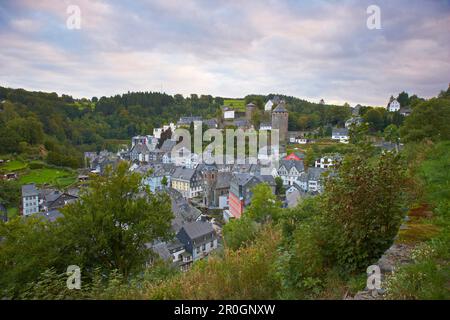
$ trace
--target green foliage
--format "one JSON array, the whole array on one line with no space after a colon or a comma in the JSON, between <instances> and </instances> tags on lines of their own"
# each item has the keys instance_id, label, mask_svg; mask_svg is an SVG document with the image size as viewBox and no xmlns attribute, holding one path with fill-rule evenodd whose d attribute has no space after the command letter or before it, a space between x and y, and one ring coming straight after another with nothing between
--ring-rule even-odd
<instances>
[{"instance_id":1,"label":"green foliage","mask_svg":"<svg viewBox=\"0 0 450 320\"><path fill-rule=\"evenodd\" d=\"M404 125L401 129L400 133L404 141L408 142L419 141L426 139L434 141L450 140L450 99L444 98L434 98L418 104L413 110L410 116L406 118Z\"/></svg>"},{"instance_id":2,"label":"green foliage","mask_svg":"<svg viewBox=\"0 0 450 320\"><path fill-rule=\"evenodd\" d=\"M398 144L400 140L400 135L398 127L394 124L391 124L384 129L384 136L385 140L393 143Z\"/></svg>"},{"instance_id":3,"label":"green foliage","mask_svg":"<svg viewBox=\"0 0 450 320\"><path fill-rule=\"evenodd\" d=\"M282 178L277 176L275 179L276 187L276 192L275 190L276 195L281 195L285 193L285 189L283 185L283 180Z\"/></svg>"},{"instance_id":4,"label":"green foliage","mask_svg":"<svg viewBox=\"0 0 450 320\"><path fill-rule=\"evenodd\" d=\"M68 205L61 210L64 216L55 222L50 222L37 216L27 217L18 217L0 225L0 296L5 297L16 298L35 287L35 292L30 292L32 298L63 297L73 297L65 291L57 289L63 285L58 282L60 273L65 271L68 265L77 265L81 267L84 283L88 286L94 283L100 273L103 281L114 280L113 284L120 280L117 274L125 281L142 274L153 255L145 245L159 239L167 239L171 236L170 227L173 216L167 194L154 194L142 185L140 175L136 173L129 173L127 163L121 163L114 173L110 168L106 170L105 175L94 177L90 182L89 189L85 189L78 201ZM56 274L55 282L49 279ZM123 286L118 284L115 288Z\"/></svg>"},{"instance_id":5,"label":"green foliage","mask_svg":"<svg viewBox=\"0 0 450 320\"><path fill-rule=\"evenodd\" d=\"M61 245L58 231L54 233L49 223L41 219L34 217L26 218L18 217L11 220L7 223L0 223L0 238L3 238L0 248L0 285L2 297L16 297L25 290L26 284L33 281L38 278L41 273L51 266L56 268L63 267L63 247L57 248Z\"/></svg>"},{"instance_id":6,"label":"green foliage","mask_svg":"<svg viewBox=\"0 0 450 320\"><path fill-rule=\"evenodd\" d=\"M362 151L346 157L343 163L339 168L337 176L326 184L326 191L323 198L322 209L324 231L326 239L326 253L329 265L334 265L346 272L362 270L381 256L384 251L391 245L400 225L403 214L402 207L404 203L403 193L405 178L401 163L398 156L388 153L370 161Z\"/></svg>"},{"instance_id":7,"label":"green foliage","mask_svg":"<svg viewBox=\"0 0 450 320\"><path fill-rule=\"evenodd\" d=\"M117 270L126 278L133 273L142 271L145 264L150 259L150 251L146 249L146 244L158 239L167 239L171 236L170 226L173 216L168 195L163 193L153 194L147 188L142 191L141 176L135 173L128 174L128 165L122 161L114 172L109 167L103 176L99 176L91 181L89 189L81 194L80 200L61 209L65 217L61 222L61 226L65 231L68 247L77 252L74 263L83 267L88 270L92 270L97 267L105 271L110 270Z\"/></svg>"},{"instance_id":8,"label":"green foliage","mask_svg":"<svg viewBox=\"0 0 450 320\"><path fill-rule=\"evenodd\" d=\"M2 204L7 207L13 207L18 206L20 197L20 187L18 183L14 181L0 180L0 204Z\"/></svg>"},{"instance_id":9,"label":"green foliage","mask_svg":"<svg viewBox=\"0 0 450 320\"><path fill-rule=\"evenodd\" d=\"M133 298L146 299L260 299L272 299L277 296L281 288L280 284L275 274L274 265L276 257L276 249L280 241L279 230L269 223L261 229L255 242L248 246L235 250L225 249L223 257L213 256L194 264L193 268L188 272L180 274L156 286L149 284L144 284L144 289L141 294L136 294Z\"/></svg>"},{"instance_id":10,"label":"green foliage","mask_svg":"<svg viewBox=\"0 0 450 320\"><path fill-rule=\"evenodd\" d=\"M226 224L223 229L224 238L224 242L226 247L232 250L236 250L246 244L248 244L255 239L257 232L259 229L259 225L248 217L249 216L244 215L239 219L233 219Z\"/></svg>"},{"instance_id":11,"label":"green foliage","mask_svg":"<svg viewBox=\"0 0 450 320\"><path fill-rule=\"evenodd\" d=\"M257 222L264 222L270 219L277 220L280 214L281 210L281 203L274 194L271 189L269 185L265 183L261 183L256 185L252 190L253 196L250 204L245 210L244 215L248 215L250 219L251 219Z\"/></svg>"}]
</instances>

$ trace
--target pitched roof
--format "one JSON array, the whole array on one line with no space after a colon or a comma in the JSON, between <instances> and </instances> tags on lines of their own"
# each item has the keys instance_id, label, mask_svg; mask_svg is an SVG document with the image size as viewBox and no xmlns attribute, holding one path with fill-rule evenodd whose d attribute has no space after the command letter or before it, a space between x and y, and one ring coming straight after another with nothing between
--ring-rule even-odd
<instances>
[{"instance_id":1,"label":"pitched roof","mask_svg":"<svg viewBox=\"0 0 450 320\"><path fill-rule=\"evenodd\" d=\"M227 188L230 186L230 182L232 178L232 174L229 172L218 172L217 177L216 189L217 188Z\"/></svg>"},{"instance_id":2,"label":"pitched roof","mask_svg":"<svg viewBox=\"0 0 450 320\"><path fill-rule=\"evenodd\" d=\"M332 133L332 135L348 135L348 129L346 128L333 128Z\"/></svg>"},{"instance_id":3,"label":"pitched roof","mask_svg":"<svg viewBox=\"0 0 450 320\"><path fill-rule=\"evenodd\" d=\"M160 151L165 153L168 152L172 151L173 148L177 143L178 142L168 139L167 140L166 139L160 149Z\"/></svg>"},{"instance_id":4,"label":"pitched roof","mask_svg":"<svg viewBox=\"0 0 450 320\"><path fill-rule=\"evenodd\" d=\"M130 151L131 152L135 152L139 154L149 154L150 152L150 150L146 144L138 143L134 145Z\"/></svg>"},{"instance_id":5,"label":"pitched roof","mask_svg":"<svg viewBox=\"0 0 450 320\"><path fill-rule=\"evenodd\" d=\"M272 111L276 113L279 112L288 112L286 108L285 104L283 101L281 102L277 105L277 107Z\"/></svg>"},{"instance_id":6,"label":"pitched roof","mask_svg":"<svg viewBox=\"0 0 450 320\"><path fill-rule=\"evenodd\" d=\"M327 171L326 169L322 168L310 167L308 170L308 180L315 180L315 181L319 180L324 172Z\"/></svg>"},{"instance_id":7,"label":"pitched roof","mask_svg":"<svg viewBox=\"0 0 450 320\"><path fill-rule=\"evenodd\" d=\"M22 186L22 196L34 196L38 195L38 191L35 185L36 184L27 184Z\"/></svg>"},{"instance_id":8,"label":"pitched roof","mask_svg":"<svg viewBox=\"0 0 450 320\"><path fill-rule=\"evenodd\" d=\"M212 225L210 222L202 221L194 221L196 222L187 223L182 226L182 227L190 239L195 239L201 237L215 231L214 230Z\"/></svg>"},{"instance_id":9,"label":"pitched roof","mask_svg":"<svg viewBox=\"0 0 450 320\"><path fill-rule=\"evenodd\" d=\"M47 212L37 213L36 216L43 218L49 221L49 222L53 222L57 220L58 218L63 217L63 215L59 210L55 209Z\"/></svg>"},{"instance_id":10,"label":"pitched roof","mask_svg":"<svg viewBox=\"0 0 450 320\"><path fill-rule=\"evenodd\" d=\"M299 160L280 160L280 164L279 168L281 168L283 165L286 169L286 170L290 171L292 167L294 167L300 172L304 171L304 165L303 161Z\"/></svg>"},{"instance_id":11,"label":"pitched roof","mask_svg":"<svg viewBox=\"0 0 450 320\"><path fill-rule=\"evenodd\" d=\"M194 169L187 168L183 167L177 167L173 174L172 175L172 179L174 179L190 181L194 175L196 170Z\"/></svg>"}]
</instances>

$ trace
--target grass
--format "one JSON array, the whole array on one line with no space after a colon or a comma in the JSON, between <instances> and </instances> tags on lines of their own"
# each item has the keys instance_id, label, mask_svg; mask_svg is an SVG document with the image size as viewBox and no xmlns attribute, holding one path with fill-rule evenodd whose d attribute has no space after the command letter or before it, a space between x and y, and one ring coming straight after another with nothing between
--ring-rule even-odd
<instances>
[{"instance_id":1,"label":"grass","mask_svg":"<svg viewBox=\"0 0 450 320\"><path fill-rule=\"evenodd\" d=\"M19 183L24 184L32 183L41 184L49 184L57 186L64 187L72 184L76 182L76 175L69 171L61 169L47 168L40 169L30 170L27 174L23 175L19 178Z\"/></svg>"},{"instance_id":2,"label":"grass","mask_svg":"<svg viewBox=\"0 0 450 320\"><path fill-rule=\"evenodd\" d=\"M449 182L450 154L450 142L446 141L434 145L431 151L427 151L425 159L421 163L417 176L423 183L424 198L429 204L413 207L409 213L410 220L407 224L407 229L400 231L398 241L402 242L413 243L417 245L412 255L414 262L400 267L387 280L387 299L450 299L450 223L449 215L450 201ZM416 148L420 151L420 145Z\"/></svg>"},{"instance_id":3,"label":"grass","mask_svg":"<svg viewBox=\"0 0 450 320\"><path fill-rule=\"evenodd\" d=\"M23 169L27 168L27 164L25 162L18 160L12 160L10 161L5 163L1 165L0 166L0 170L3 171L7 172L23 170Z\"/></svg>"},{"instance_id":4,"label":"grass","mask_svg":"<svg viewBox=\"0 0 450 320\"><path fill-rule=\"evenodd\" d=\"M224 105L230 107L236 111L241 112L245 112L245 100L241 99L225 99L224 101Z\"/></svg>"}]
</instances>

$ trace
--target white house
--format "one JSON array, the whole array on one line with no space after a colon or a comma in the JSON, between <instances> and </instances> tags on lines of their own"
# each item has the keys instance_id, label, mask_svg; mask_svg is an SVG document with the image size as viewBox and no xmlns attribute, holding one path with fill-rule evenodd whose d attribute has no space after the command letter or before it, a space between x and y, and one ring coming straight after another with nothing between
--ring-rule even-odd
<instances>
[{"instance_id":1,"label":"white house","mask_svg":"<svg viewBox=\"0 0 450 320\"><path fill-rule=\"evenodd\" d=\"M265 105L264 110L267 111L272 111L273 104L272 100L268 100Z\"/></svg>"},{"instance_id":2,"label":"white house","mask_svg":"<svg viewBox=\"0 0 450 320\"><path fill-rule=\"evenodd\" d=\"M154 128L153 131L153 136L158 139L162 138L161 137L162 131L163 133L163 128Z\"/></svg>"},{"instance_id":3,"label":"white house","mask_svg":"<svg viewBox=\"0 0 450 320\"><path fill-rule=\"evenodd\" d=\"M150 158L150 151L148 144L138 143L136 143L131 149L129 155L130 155L130 159L131 161L144 162L149 162Z\"/></svg>"},{"instance_id":4,"label":"white house","mask_svg":"<svg viewBox=\"0 0 450 320\"><path fill-rule=\"evenodd\" d=\"M235 111L233 110L227 110L225 111L224 112L224 119L234 119L235 117Z\"/></svg>"},{"instance_id":5,"label":"white house","mask_svg":"<svg viewBox=\"0 0 450 320\"><path fill-rule=\"evenodd\" d=\"M261 123L260 126L260 131L268 130L272 130L272 126L270 122L266 122L268 123Z\"/></svg>"},{"instance_id":6,"label":"white house","mask_svg":"<svg viewBox=\"0 0 450 320\"><path fill-rule=\"evenodd\" d=\"M400 104L395 98L393 101L389 103L388 110L388 111L392 112L396 112L400 110Z\"/></svg>"},{"instance_id":7,"label":"white house","mask_svg":"<svg viewBox=\"0 0 450 320\"><path fill-rule=\"evenodd\" d=\"M336 154L334 155L330 155L324 156L318 159L317 158L313 167L326 169L335 165L336 165L336 163L342 160L342 157L340 155Z\"/></svg>"},{"instance_id":8,"label":"white house","mask_svg":"<svg viewBox=\"0 0 450 320\"><path fill-rule=\"evenodd\" d=\"M29 184L27 185L23 185L22 188L22 197L23 215L26 216L39 212L39 193L35 185L33 184Z\"/></svg>"},{"instance_id":9,"label":"white house","mask_svg":"<svg viewBox=\"0 0 450 320\"><path fill-rule=\"evenodd\" d=\"M323 188L323 185L322 180L323 180L322 175L326 170L327 169L312 167L314 168L309 168L307 172L303 172L295 183L296 184L304 191L307 192L322 192Z\"/></svg>"},{"instance_id":10,"label":"white house","mask_svg":"<svg viewBox=\"0 0 450 320\"><path fill-rule=\"evenodd\" d=\"M342 142L349 139L349 130L346 128L334 128L332 131L332 139L335 140L339 140Z\"/></svg>"},{"instance_id":11,"label":"white house","mask_svg":"<svg viewBox=\"0 0 450 320\"><path fill-rule=\"evenodd\" d=\"M283 182L283 185L290 185L290 186L294 184L294 182L298 180L302 172L304 172L304 166L303 161L293 160L282 160L281 159L279 168L277 170L277 175L282 178Z\"/></svg>"}]
</instances>

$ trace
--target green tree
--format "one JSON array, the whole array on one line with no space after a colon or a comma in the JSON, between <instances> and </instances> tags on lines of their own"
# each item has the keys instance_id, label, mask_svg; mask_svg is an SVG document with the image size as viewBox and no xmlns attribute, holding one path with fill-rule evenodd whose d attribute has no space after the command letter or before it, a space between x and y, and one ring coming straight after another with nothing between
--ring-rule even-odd
<instances>
[{"instance_id":1,"label":"green tree","mask_svg":"<svg viewBox=\"0 0 450 320\"><path fill-rule=\"evenodd\" d=\"M245 209L244 215L248 215L252 220L259 222L264 222L270 219L276 220L281 212L281 202L277 198L268 184L262 183L257 185L252 189L253 194L251 202L249 206Z\"/></svg>"},{"instance_id":2,"label":"green tree","mask_svg":"<svg viewBox=\"0 0 450 320\"><path fill-rule=\"evenodd\" d=\"M400 135L399 130L397 126L393 124L392 124L388 126L387 126L384 131L384 136L385 140L396 144L396 149L398 153L398 149L400 140Z\"/></svg>"},{"instance_id":3,"label":"green tree","mask_svg":"<svg viewBox=\"0 0 450 320\"><path fill-rule=\"evenodd\" d=\"M339 168L337 175L326 184L326 191L323 196L321 225L327 230L324 234L325 240L325 250L329 265L335 265L346 272L361 271L378 259L385 250L391 245L400 225L404 213L402 209L404 202L405 174L399 156L391 153L383 154L378 158L369 160L364 149L359 149L345 159L343 163Z\"/></svg>"},{"instance_id":4,"label":"green tree","mask_svg":"<svg viewBox=\"0 0 450 320\"><path fill-rule=\"evenodd\" d=\"M449 140L450 138L450 99L440 98L435 98L418 104L413 110L410 116L406 117L403 127L400 130L400 134L405 142L416 141L420 141L425 139L429 139L434 141Z\"/></svg>"},{"instance_id":5,"label":"green tree","mask_svg":"<svg viewBox=\"0 0 450 320\"><path fill-rule=\"evenodd\" d=\"M73 250L75 263L91 271L97 267L105 271L118 270L126 278L133 273L142 271L145 265L149 260L151 252L146 248L146 244L158 239L169 239L171 235L170 227L173 216L168 195L161 193L154 194L141 184L142 177L136 173L129 173L127 164L122 161L114 172L111 168L106 169L105 174L94 178L89 185L89 189L81 194L80 200L63 208L64 219L61 221L61 225L66 234L67 248Z\"/></svg>"},{"instance_id":6,"label":"green tree","mask_svg":"<svg viewBox=\"0 0 450 320\"><path fill-rule=\"evenodd\" d=\"M163 176L162 180L161 178L161 184L165 187L169 186L168 185L168 180L166 176Z\"/></svg>"},{"instance_id":7,"label":"green tree","mask_svg":"<svg viewBox=\"0 0 450 320\"><path fill-rule=\"evenodd\" d=\"M275 180L276 185L276 189L275 194L277 195L281 195L285 193L285 190L283 184L283 179L280 177L276 177Z\"/></svg>"}]
</instances>

